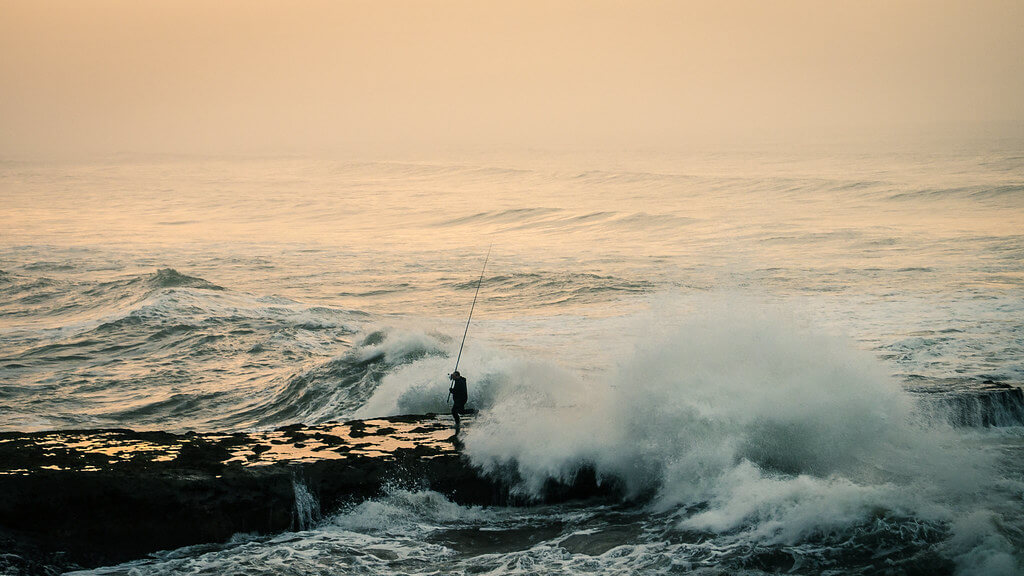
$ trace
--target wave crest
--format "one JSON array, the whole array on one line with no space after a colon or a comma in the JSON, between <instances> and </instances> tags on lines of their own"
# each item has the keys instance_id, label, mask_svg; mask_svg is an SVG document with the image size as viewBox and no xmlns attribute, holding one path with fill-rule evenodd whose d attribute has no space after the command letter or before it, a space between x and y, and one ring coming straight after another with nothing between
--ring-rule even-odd
<instances>
[{"instance_id":1,"label":"wave crest","mask_svg":"<svg viewBox=\"0 0 1024 576\"><path fill-rule=\"evenodd\" d=\"M570 481L583 469L593 469L601 481L622 484L626 497L648 502L654 511L679 514L678 529L728 534L750 544L793 544L827 535L846 539L881 517L899 525L925 523L939 532L982 485L993 478L991 455L962 447L950 427L925 428L915 421L913 400L869 353L855 349L845 340L817 332L788 317L732 304L706 307L703 313L637 346L634 356L605 382L586 381L572 376L535 374L523 379L524 385L495 399L465 435L466 451L475 465L492 474L507 475L511 469L521 492L541 497L549 480Z\"/></svg>"},{"instance_id":2,"label":"wave crest","mask_svg":"<svg viewBox=\"0 0 1024 576\"><path fill-rule=\"evenodd\" d=\"M212 290L224 290L224 288L201 278L185 275L172 268L164 268L147 277L148 284L158 288L185 287Z\"/></svg>"}]
</instances>

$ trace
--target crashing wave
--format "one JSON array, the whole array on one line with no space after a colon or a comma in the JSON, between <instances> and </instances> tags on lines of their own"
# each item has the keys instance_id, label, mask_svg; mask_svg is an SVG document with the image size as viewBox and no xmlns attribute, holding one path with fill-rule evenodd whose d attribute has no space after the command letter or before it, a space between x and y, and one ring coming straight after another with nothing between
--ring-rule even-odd
<instances>
[{"instance_id":1,"label":"crashing wave","mask_svg":"<svg viewBox=\"0 0 1024 576\"><path fill-rule=\"evenodd\" d=\"M553 485L569 485L589 479L620 488L627 501L640 502L648 511L673 517L675 529L687 534L710 534L736 548L823 546L858 540L893 539L892 549L934 550L963 531L953 520L984 505L973 500L980 487L995 480L993 454L965 446L951 426L921 426L917 404L875 357L844 340L819 333L772 314L733 305L707 307L702 317L659 335L657 329L608 380L581 377L547 363L474 354L473 402L482 410L462 441L473 465L513 485L514 494L543 501ZM362 413L443 408L443 386L421 375L440 372L445 366L429 358L387 375ZM987 525L977 528L983 540L947 550L932 560L947 568L972 554L992 552L1005 561L998 529Z\"/></svg>"},{"instance_id":2,"label":"crashing wave","mask_svg":"<svg viewBox=\"0 0 1024 576\"><path fill-rule=\"evenodd\" d=\"M312 424L349 417L364 406L387 376L412 365L420 366L425 358L447 358L447 352L440 337L423 334L379 329L369 333L357 344L343 354L290 377L264 400L217 420L215 426L228 428L273 426L298 422Z\"/></svg>"}]
</instances>

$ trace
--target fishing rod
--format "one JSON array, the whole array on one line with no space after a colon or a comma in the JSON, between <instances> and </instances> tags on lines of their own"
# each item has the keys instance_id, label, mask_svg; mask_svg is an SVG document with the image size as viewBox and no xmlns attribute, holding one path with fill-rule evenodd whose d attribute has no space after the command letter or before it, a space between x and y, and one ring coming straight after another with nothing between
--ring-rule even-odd
<instances>
[{"instance_id":1,"label":"fishing rod","mask_svg":"<svg viewBox=\"0 0 1024 576\"><path fill-rule=\"evenodd\" d=\"M471 308L458 354L457 359L453 373L457 371L463 349L473 313L480 289L485 270L489 259L489 254L493 245L493 242L488 249L478 282ZM450 387L448 399L446 402L451 399L452 391Z\"/></svg>"}]
</instances>

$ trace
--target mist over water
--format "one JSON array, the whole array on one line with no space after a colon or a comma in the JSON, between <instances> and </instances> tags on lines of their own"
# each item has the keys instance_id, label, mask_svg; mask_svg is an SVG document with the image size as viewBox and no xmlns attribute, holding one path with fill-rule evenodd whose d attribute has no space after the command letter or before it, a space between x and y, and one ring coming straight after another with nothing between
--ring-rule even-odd
<instances>
[{"instance_id":1,"label":"mist over water","mask_svg":"<svg viewBox=\"0 0 1024 576\"><path fill-rule=\"evenodd\" d=\"M465 436L465 452L483 471L506 476L526 502L552 479L569 480L586 469L623 490L622 502L479 509L458 506L405 480L379 499L348 507L292 533L180 550L94 573L310 573L334 568L367 573L487 572L728 573L1020 573L1023 535L1024 400L999 385L1024 381L1024 160L1016 148L966 151L832 154L776 151L700 154L509 154L397 162L289 158L115 161L80 164L0 163L0 428L7 430L102 427L171 430L238 430L403 413L446 412L447 385L484 252L494 244L460 370L469 377L470 405L481 410Z\"/></svg>"}]
</instances>

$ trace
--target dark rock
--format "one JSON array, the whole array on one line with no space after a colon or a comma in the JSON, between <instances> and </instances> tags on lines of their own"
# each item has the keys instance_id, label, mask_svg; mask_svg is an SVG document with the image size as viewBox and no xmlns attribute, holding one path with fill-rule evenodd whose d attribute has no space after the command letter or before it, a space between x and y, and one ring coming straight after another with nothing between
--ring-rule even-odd
<instances>
[{"instance_id":1,"label":"dark rock","mask_svg":"<svg viewBox=\"0 0 1024 576\"><path fill-rule=\"evenodd\" d=\"M517 504L522 498L509 495L515 475L485 476L476 470L449 440L450 428L431 414L309 426L293 425L266 432L246 434L135 432L128 430L95 430L28 433L0 433L0 554L0 568L19 574L48 574L80 567L97 567L139 558L159 550L226 540L236 533L273 533L296 527L296 483L301 483L320 503L314 517L342 505L381 495L385 485L434 490L461 504ZM592 470L582 469L570 485L549 482L544 500L549 502L611 493L615 487L599 484Z\"/></svg>"}]
</instances>

